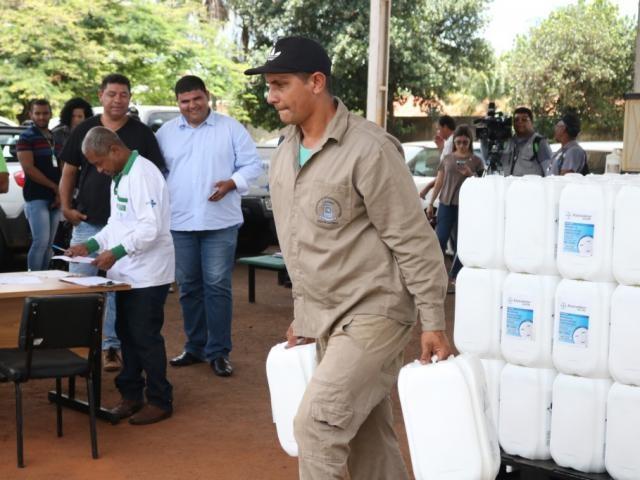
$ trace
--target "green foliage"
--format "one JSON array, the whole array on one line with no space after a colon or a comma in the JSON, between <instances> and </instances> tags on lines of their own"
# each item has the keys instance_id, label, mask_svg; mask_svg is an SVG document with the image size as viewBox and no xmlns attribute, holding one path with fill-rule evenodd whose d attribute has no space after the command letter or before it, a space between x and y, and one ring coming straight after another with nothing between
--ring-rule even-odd
<instances>
[{"instance_id":1,"label":"green foliage","mask_svg":"<svg viewBox=\"0 0 640 480\"><path fill-rule=\"evenodd\" d=\"M389 101L409 93L422 99L424 110L439 106L441 98L460 87L460 73L462 69L471 68L482 69L491 55L486 42L477 36L485 22L483 12L489 0L393 0L390 33ZM286 35L303 35L316 39L327 48L333 63L333 91L352 110L363 112L366 108L369 20L370 1L366 0L343 0L339 5L325 0L293 0L283 1L261 0L229 0L229 6L239 17L245 42L246 64L261 64L276 38ZM250 103L246 103L255 124L273 128L280 125L278 118L264 100L265 87L262 78L254 78L247 92Z\"/></svg>"},{"instance_id":2,"label":"green foliage","mask_svg":"<svg viewBox=\"0 0 640 480\"><path fill-rule=\"evenodd\" d=\"M558 9L526 36L517 37L515 49L508 55L507 60L513 105L520 104L530 105L536 116L556 116L571 107L583 117L583 129L621 136L623 119L623 94L632 88L635 30L634 20L619 15L618 7L608 0L580 0L577 4Z\"/></svg>"},{"instance_id":3,"label":"green foliage","mask_svg":"<svg viewBox=\"0 0 640 480\"><path fill-rule=\"evenodd\" d=\"M244 120L248 118L240 100L244 83L243 66L233 61L235 50L219 33L216 25L208 21L204 7L198 1L160 2L148 0L115 1L111 0L16 0L0 4L0 115L14 117L22 112L25 104L33 97L50 98L55 111L72 96L81 96L96 104L98 86L102 77L109 73L118 72L127 75L132 82L134 102L145 104L175 104L173 85L180 76L189 73L201 76L215 97L228 101L231 113Z\"/></svg>"}]
</instances>

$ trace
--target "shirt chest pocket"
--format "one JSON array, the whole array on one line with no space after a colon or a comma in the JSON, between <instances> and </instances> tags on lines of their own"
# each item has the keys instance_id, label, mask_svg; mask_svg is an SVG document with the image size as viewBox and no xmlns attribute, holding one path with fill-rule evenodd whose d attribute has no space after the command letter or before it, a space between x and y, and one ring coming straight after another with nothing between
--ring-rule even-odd
<instances>
[{"instance_id":1,"label":"shirt chest pocket","mask_svg":"<svg viewBox=\"0 0 640 480\"><path fill-rule=\"evenodd\" d=\"M116 216L120 220L125 220L130 217L130 213L131 208L129 194L129 190L123 181L122 184L117 186L114 190L115 200L114 204L115 210L112 214Z\"/></svg>"},{"instance_id":2,"label":"shirt chest pocket","mask_svg":"<svg viewBox=\"0 0 640 480\"><path fill-rule=\"evenodd\" d=\"M352 214L351 196L352 192L350 188L345 185L314 181L311 186L310 192L310 196L306 205L306 211L308 218L312 220L316 226L329 229L337 228L346 224L351 220Z\"/></svg>"}]
</instances>

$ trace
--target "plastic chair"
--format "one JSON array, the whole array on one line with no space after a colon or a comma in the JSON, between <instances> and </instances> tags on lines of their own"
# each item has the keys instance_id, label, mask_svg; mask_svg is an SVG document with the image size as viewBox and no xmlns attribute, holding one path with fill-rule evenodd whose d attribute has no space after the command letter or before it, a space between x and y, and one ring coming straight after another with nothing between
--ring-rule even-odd
<instances>
[{"instance_id":1,"label":"plastic chair","mask_svg":"<svg viewBox=\"0 0 640 480\"><path fill-rule=\"evenodd\" d=\"M99 367L100 358L101 324L103 312L103 296L99 294L87 294L25 298L18 342L18 348L0 349L0 377L15 384L16 412L17 459L18 467L24 467L23 454L23 441L22 384L31 379L56 378L57 436L62 437L62 413L61 402L62 378L81 376L86 377L89 409L92 455L94 459L98 457L96 430L96 414L92 372ZM70 350L74 348L89 348L86 358Z\"/></svg>"}]
</instances>

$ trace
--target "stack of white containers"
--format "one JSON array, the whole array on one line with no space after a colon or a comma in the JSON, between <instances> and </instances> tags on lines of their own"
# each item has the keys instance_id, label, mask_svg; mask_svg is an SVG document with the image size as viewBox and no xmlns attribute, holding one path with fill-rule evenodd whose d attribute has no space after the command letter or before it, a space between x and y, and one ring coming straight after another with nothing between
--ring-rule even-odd
<instances>
[{"instance_id":1,"label":"stack of white containers","mask_svg":"<svg viewBox=\"0 0 640 480\"><path fill-rule=\"evenodd\" d=\"M640 478L640 459L637 448L640 443L640 349L637 344L640 336L640 186L637 182L626 182L630 184L622 187L616 198L614 222L613 253L613 274L620 285L614 291L611 302L611 320L609 362L610 373L615 382L609 392L607 404L607 421L605 463L607 471L615 478L621 480L635 480Z\"/></svg>"},{"instance_id":2,"label":"stack of white containers","mask_svg":"<svg viewBox=\"0 0 640 480\"><path fill-rule=\"evenodd\" d=\"M554 364L560 373L553 386L553 406L551 436L551 454L557 464L585 472L604 472L606 409L606 402L611 383L608 365L610 310L611 296L615 287L612 269L613 229L615 196L620 186L620 176L595 176L586 178L575 179L564 188L560 197L557 257L558 270L563 277L556 292L553 357Z\"/></svg>"},{"instance_id":3,"label":"stack of white containers","mask_svg":"<svg viewBox=\"0 0 640 480\"><path fill-rule=\"evenodd\" d=\"M501 447L508 453L531 459L554 459L559 465L593 473L607 470L616 480L640 479L640 457L636 452L640 439L640 350L637 346L640 331L640 187L636 177L613 175L591 176L569 175L561 177L528 176L511 180L495 176L465 181L460 193L458 255L465 266L458 276L454 340L458 350L475 354L496 366L486 372L500 393L498 430Z\"/></svg>"},{"instance_id":4,"label":"stack of white containers","mask_svg":"<svg viewBox=\"0 0 640 480\"><path fill-rule=\"evenodd\" d=\"M454 342L460 352L474 354L482 360L492 409L492 420L497 431L500 382L500 377L504 364L500 349L500 316L502 301L502 287L507 274L504 264L504 199L507 180L500 176L490 176L482 178L471 177L465 181L460 192L460 203L458 229L458 255L464 267L457 276L456 290Z\"/></svg>"},{"instance_id":5,"label":"stack of white containers","mask_svg":"<svg viewBox=\"0 0 640 480\"><path fill-rule=\"evenodd\" d=\"M551 419L552 387L557 374L552 361L552 351L554 296L559 280L555 258L557 235L557 216L560 194L567 181L564 177L551 177L527 176L513 180L507 192L505 218L505 260L510 273L504 286L503 297L501 347L504 357L509 363L505 368L502 376L500 402L500 423L499 436L502 447L508 453L531 459L550 459L549 443Z\"/></svg>"}]
</instances>

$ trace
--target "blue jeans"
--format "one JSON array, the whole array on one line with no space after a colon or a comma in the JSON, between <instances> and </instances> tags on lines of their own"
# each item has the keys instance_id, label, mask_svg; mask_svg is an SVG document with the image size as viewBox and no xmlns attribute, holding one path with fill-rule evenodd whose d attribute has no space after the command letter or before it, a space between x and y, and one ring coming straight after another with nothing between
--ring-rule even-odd
<instances>
[{"instance_id":1,"label":"blue jeans","mask_svg":"<svg viewBox=\"0 0 640 480\"><path fill-rule=\"evenodd\" d=\"M115 326L116 316L115 293L111 292L106 294L106 302L105 315L103 323L103 336L102 349L106 350L110 348L120 349L120 342L116 334ZM96 225L84 222L73 227L72 237L70 243L72 245L84 243L100 231L104 227L101 225ZM89 264L69 263L69 272L89 276L95 276L98 272L98 268ZM97 256L97 253L91 256Z\"/></svg>"},{"instance_id":2,"label":"blue jeans","mask_svg":"<svg viewBox=\"0 0 640 480\"><path fill-rule=\"evenodd\" d=\"M47 270L52 254L51 246L55 236L61 216L60 208L50 209L51 201L38 199L25 202L25 215L29 224L32 236L32 242L28 252L27 261L28 270L33 271Z\"/></svg>"},{"instance_id":3,"label":"blue jeans","mask_svg":"<svg viewBox=\"0 0 640 480\"><path fill-rule=\"evenodd\" d=\"M451 236L453 249L455 253L453 264L449 273L449 277L455 279L462 266L462 265L457 256L457 233L458 209L458 205L447 205L440 202L437 212L436 234L441 248L444 254L447 248L447 242ZM455 231L455 235L451 234Z\"/></svg>"},{"instance_id":4,"label":"blue jeans","mask_svg":"<svg viewBox=\"0 0 640 480\"><path fill-rule=\"evenodd\" d=\"M221 356L228 357L231 349L232 293L232 274L237 240L238 226L224 229L205 231L172 231L176 258L176 277L180 290L180 300L184 322L184 328L187 339L184 347L185 351L210 362Z\"/></svg>"},{"instance_id":5,"label":"blue jeans","mask_svg":"<svg viewBox=\"0 0 640 480\"><path fill-rule=\"evenodd\" d=\"M142 403L144 392L148 402L165 410L172 410L172 387L166 376L167 359L164 339L161 333L164 320L164 306L169 288L169 284L159 286L116 292L117 319L116 330L121 341L121 349L123 361L122 369L115 379L115 383L123 398Z\"/></svg>"}]
</instances>

